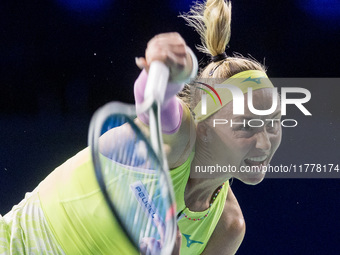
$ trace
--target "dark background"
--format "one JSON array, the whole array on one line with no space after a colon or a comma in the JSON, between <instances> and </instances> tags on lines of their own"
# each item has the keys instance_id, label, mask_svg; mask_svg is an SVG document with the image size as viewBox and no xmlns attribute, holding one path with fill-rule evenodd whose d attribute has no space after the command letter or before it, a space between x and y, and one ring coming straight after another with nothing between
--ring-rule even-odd
<instances>
[{"instance_id":1,"label":"dark background","mask_svg":"<svg viewBox=\"0 0 340 255\"><path fill-rule=\"evenodd\" d=\"M0 1L0 205L0 214L5 214L24 197L25 192L33 190L43 178L56 167L87 145L88 124L93 113L98 107L112 100L116 100L133 103L133 83L140 72L134 63L134 56L143 56L147 42L157 33L175 31L180 32L192 49L200 42L198 35L177 16L180 11L187 11L190 1L170 0L147 1L89 0L45 0L17 1ZM227 53L239 52L245 55L249 54L267 65L269 77L339 77L340 57L340 2L335 0L289 0L283 1L261 0L233 0L232 36ZM266 179L259 185L250 187L235 180L232 187L239 201L247 223L247 232L238 254L339 254L340 228L340 194L339 179L320 179ZM285 129L282 144L274 159L274 163L330 163L339 164L339 153L340 140L339 97L340 87L321 87L311 90L315 110L312 117L301 118L301 125L294 129ZM196 52L203 63L209 59Z\"/></svg>"}]
</instances>

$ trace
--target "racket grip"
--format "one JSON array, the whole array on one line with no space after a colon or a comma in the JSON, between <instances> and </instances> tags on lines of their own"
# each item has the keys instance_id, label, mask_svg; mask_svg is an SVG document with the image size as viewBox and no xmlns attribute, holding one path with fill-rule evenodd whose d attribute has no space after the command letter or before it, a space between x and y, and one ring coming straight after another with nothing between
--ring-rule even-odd
<instances>
[{"instance_id":1,"label":"racket grip","mask_svg":"<svg viewBox=\"0 0 340 255\"><path fill-rule=\"evenodd\" d=\"M150 66L147 83L146 82L146 87L144 93L144 99L152 97L152 101L157 101L161 104L163 103L166 90L169 78L170 73L169 69L163 62L159 61L153 61Z\"/></svg>"}]
</instances>

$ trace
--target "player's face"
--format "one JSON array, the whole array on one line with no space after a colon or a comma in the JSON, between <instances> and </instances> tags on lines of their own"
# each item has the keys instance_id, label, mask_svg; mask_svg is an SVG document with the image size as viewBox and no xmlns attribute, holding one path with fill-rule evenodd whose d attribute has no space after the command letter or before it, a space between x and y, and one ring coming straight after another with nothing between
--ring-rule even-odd
<instances>
[{"instance_id":1,"label":"player's face","mask_svg":"<svg viewBox=\"0 0 340 255\"><path fill-rule=\"evenodd\" d=\"M256 115L249 111L248 106L247 97L245 94L245 102L244 115L233 115L232 110L232 103L228 104L213 116L214 119L224 119L229 122L226 124L216 124L215 127L211 127L213 140L216 146L213 146L217 157L223 160L226 165L234 166L239 171L230 174L236 178L247 184L256 184L262 181L265 174L262 170L262 166L267 166L270 162L281 141L281 126L280 100L273 114L262 116ZM267 110L271 108L272 104L272 89L260 89L253 92L253 100L254 108L258 110ZM231 119L233 124L231 126Z\"/></svg>"}]
</instances>

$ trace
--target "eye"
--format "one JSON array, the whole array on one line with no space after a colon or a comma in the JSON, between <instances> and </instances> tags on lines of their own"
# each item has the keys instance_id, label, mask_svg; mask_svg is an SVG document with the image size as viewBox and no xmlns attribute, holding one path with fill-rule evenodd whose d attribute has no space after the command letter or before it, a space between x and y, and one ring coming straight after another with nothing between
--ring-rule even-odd
<instances>
[{"instance_id":1,"label":"eye","mask_svg":"<svg viewBox=\"0 0 340 255\"><path fill-rule=\"evenodd\" d=\"M253 130L254 129L250 126L246 124L247 125L239 125L234 128L234 131L238 131L249 132Z\"/></svg>"},{"instance_id":2,"label":"eye","mask_svg":"<svg viewBox=\"0 0 340 255\"><path fill-rule=\"evenodd\" d=\"M246 126L241 126L240 129L242 131L251 131L252 129L253 128L248 125L244 125Z\"/></svg>"},{"instance_id":3,"label":"eye","mask_svg":"<svg viewBox=\"0 0 340 255\"><path fill-rule=\"evenodd\" d=\"M252 127L248 125L239 125L234 127L233 128L233 129L235 137L240 138L249 138L253 136L256 132L255 128Z\"/></svg>"},{"instance_id":4,"label":"eye","mask_svg":"<svg viewBox=\"0 0 340 255\"><path fill-rule=\"evenodd\" d=\"M277 133L279 131L280 127L280 121L278 120L276 121L272 121L268 122L268 124L266 126L266 130L271 133Z\"/></svg>"}]
</instances>

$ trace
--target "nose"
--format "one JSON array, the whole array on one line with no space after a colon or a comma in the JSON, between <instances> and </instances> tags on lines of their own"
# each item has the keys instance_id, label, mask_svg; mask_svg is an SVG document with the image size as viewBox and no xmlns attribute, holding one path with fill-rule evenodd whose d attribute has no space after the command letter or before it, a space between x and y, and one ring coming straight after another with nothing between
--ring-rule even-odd
<instances>
[{"instance_id":1,"label":"nose","mask_svg":"<svg viewBox=\"0 0 340 255\"><path fill-rule=\"evenodd\" d=\"M261 150L264 151L269 151L271 148L271 144L270 140L266 131L262 131L262 132L257 133L256 142L256 148Z\"/></svg>"}]
</instances>

